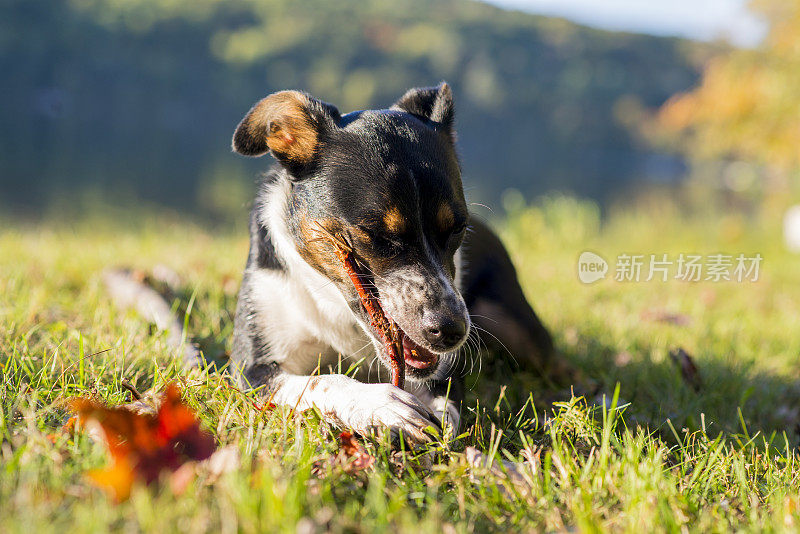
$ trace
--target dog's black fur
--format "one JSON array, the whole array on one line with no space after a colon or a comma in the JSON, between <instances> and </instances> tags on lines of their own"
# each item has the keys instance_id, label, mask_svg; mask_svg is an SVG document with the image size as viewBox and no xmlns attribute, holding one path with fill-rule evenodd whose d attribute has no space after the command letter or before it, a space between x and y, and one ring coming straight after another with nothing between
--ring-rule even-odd
<instances>
[{"instance_id":1,"label":"dog's black fur","mask_svg":"<svg viewBox=\"0 0 800 534\"><path fill-rule=\"evenodd\" d=\"M317 405L330 419L362 430L381 423L413 435L418 429L444 415L457 425L463 387L458 352L474 323L492 334L483 339L506 347L517 360L543 371L553 354L552 340L525 298L506 250L487 226L468 213L455 146L453 95L446 84L431 88L411 89L388 110L362 111L341 116L336 108L297 91L276 92L258 103L245 117L234 134L233 147L239 153L256 157L270 151L280 164L267 175L257 194L250 221L250 249L236 312L232 359L243 380L251 386L266 386L266 394L283 403ZM324 233L340 234L351 246L360 264L369 272L385 312L402 328L406 350L408 392L393 391L391 386L347 392L337 389L363 387L350 379L310 377L317 366L337 362L336 354L360 358L365 340L386 367L389 363L349 280ZM371 411L340 397L364 395L377 405ZM368 382L377 378L363 371L358 377Z\"/></svg>"}]
</instances>

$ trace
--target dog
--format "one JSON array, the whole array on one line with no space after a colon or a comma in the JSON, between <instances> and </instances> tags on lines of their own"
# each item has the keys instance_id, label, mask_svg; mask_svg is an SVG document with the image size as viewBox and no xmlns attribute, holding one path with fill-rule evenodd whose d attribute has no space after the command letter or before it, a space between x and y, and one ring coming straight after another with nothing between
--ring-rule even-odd
<instances>
[{"instance_id":1,"label":"dog","mask_svg":"<svg viewBox=\"0 0 800 534\"><path fill-rule=\"evenodd\" d=\"M485 223L470 215L465 198L455 140L453 94L444 82L436 87L410 89L389 109L357 111L343 115L332 105L299 91L282 91L267 96L252 107L235 130L231 146L239 154L256 157L271 153L277 163L260 184L250 217L250 249L236 306L231 364L243 385L260 388L274 403L300 409L316 407L328 421L364 434L383 426L415 442L428 440L427 428L448 424L458 430L463 392L464 359L459 355L472 330L483 330L524 364L544 371L553 354L552 339L524 296L507 251ZM342 236L366 271L384 312L401 330L407 382L403 389L379 381L382 366L386 380L391 363L330 241L320 237L322 231ZM354 374L343 373L352 363L378 358L378 365L360 365Z\"/></svg>"}]
</instances>

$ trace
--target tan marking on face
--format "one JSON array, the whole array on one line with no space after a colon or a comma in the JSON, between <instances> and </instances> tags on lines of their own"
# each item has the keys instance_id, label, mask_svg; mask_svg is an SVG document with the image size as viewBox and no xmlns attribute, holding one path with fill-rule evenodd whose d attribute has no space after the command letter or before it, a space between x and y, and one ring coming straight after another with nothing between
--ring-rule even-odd
<instances>
[{"instance_id":1,"label":"tan marking on face","mask_svg":"<svg viewBox=\"0 0 800 534\"><path fill-rule=\"evenodd\" d=\"M387 229L394 234L402 234L406 228L406 221L398 207L393 206L387 210L383 218L383 221Z\"/></svg>"},{"instance_id":2,"label":"tan marking on face","mask_svg":"<svg viewBox=\"0 0 800 534\"><path fill-rule=\"evenodd\" d=\"M374 255L371 249L372 238L367 232L356 226L347 228L348 233L354 237L353 246L358 260L367 264L374 273L380 274L386 268L387 264L385 259Z\"/></svg>"},{"instance_id":3,"label":"tan marking on face","mask_svg":"<svg viewBox=\"0 0 800 534\"><path fill-rule=\"evenodd\" d=\"M307 110L310 103L308 97L298 91L282 91L269 96L258 103L247 119L248 129L252 135L265 135L267 147L277 155L294 161L305 162L312 158L318 145L318 134L308 114Z\"/></svg>"},{"instance_id":4,"label":"tan marking on face","mask_svg":"<svg viewBox=\"0 0 800 534\"><path fill-rule=\"evenodd\" d=\"M320 230L320 226L335 235L345 230L337 220L313 220L303 217L299 227L302 242L298 244L297 249L302 258L317 271L337 282L344 282L349 284L349 277L334 249L328 237ZM369 243L370 239L366 232L357 227L347 227L346 232L355 238L353 245L358 261L366 263L374 273L380 274L385 267L383 260L370 254L369 245L359 246L359 242Z\"/></svg>"},{"instance_id":5,"label":"tan marking on face","mask_svg":"<svg viewBox=\"0 0 800 534\"><path fill-rule=\"evenodd\" d=\"M318 220L313 220L303 217L300 223L301 242L298 247L298 252L304 260L318 271L333 279L340 281L346 279L346 274L331 245L320 226L329 232L334 234L338 232L338 226L334 221Z\"/></svg>"},{"instance_id":6,"label":"tan marking on face","mask_svg":"<svg viewBox=\"0 0 800 534\"><path fill-rule=\"evenodd\" d=\"M349 227L348 230L349 232L362 241L369 242L370 240L369 234L364 230L359 227L355 226L356 227Z\"/></svg>"},{"instance_id":7,"label":"tan marking on face","mask_svg":"<svg viewBox=\"0 0 800 534\"><path fill-rule=\"evenodd\" d=\"M437 212L436 221L438 227L440 231L445 232L451 230L455 220L453 211L449 204L445 203L442 203L439 208Z\"/></svg>"}]
</instances>

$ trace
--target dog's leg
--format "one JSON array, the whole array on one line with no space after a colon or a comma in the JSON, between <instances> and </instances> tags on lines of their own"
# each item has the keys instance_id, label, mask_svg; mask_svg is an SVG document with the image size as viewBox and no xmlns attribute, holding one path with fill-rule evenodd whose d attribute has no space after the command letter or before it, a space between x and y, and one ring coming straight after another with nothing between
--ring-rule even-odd
<instances>
[{"instance_id":1,"label":"dog's leg","mask_svg":"<svg viewBox=\"0 0 800 534\"><path fill-rule=\"evenodd\" d=\"M413 394L389 384L366 384L344 375L335 374L310 376L296 375L283 372L276 363L250 365L243 373L243 378L253 384L267 384L263 394L277 404L303 410L316 407L329 423L350 428L363 435L369 434L381 426L388 427L394 437L401 435L411 442L423 442L430 439L425 429L432 426L441 430L439 418Z\"/></svg>"}]
</instances>

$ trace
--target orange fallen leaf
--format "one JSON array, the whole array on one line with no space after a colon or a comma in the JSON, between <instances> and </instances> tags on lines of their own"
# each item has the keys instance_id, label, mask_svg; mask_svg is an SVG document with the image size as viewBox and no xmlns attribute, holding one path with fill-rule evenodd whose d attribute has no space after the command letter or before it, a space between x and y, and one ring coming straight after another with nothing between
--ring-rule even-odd
<instances>
[{"instance_id":1,"label":"orange fallen leaf","mask_svg":"<svg viewBox=\"0 0 800 534\"><path fill-rule=\"evenodd\" d=\"M127 457L115 458L111 466L107 468L89 471L86 476L97 486L105 490L119 502L127 500L130 495L132 487L136 479L134 470L135 468Z\"/></svg>"},{"instance_id":2,"label":"orange fallen leaf","mask_svg":"<svg viewBox=\"0 0 800 534\"><path fill-rule=\"evenodd\" d=\"M70 406L82 423L97 421L112 457L111 467L91 472L87 475L97 485L105 489L119 501L127 499L134 481L140 481L148 484L157 480L162 471L176 472L185 462L203 460L211 456L216 447L213 437L201 428L195 414L182 402L180 389L174 382L167 386L156 414L137 413L126 407L108 407L87 398L78 398L71 401Z\"/></svg>"},{"instance_id":3,"label":"orange fallen leaf","mask_svg":"<svg viewBox=\"0 0 800 534\"><path fill-rule=\"evenodd\" d=\"M55 444L58 439L60 435L72 434L75 430L76 420L77 422L76 416L72 416L68 418L68 419L60 429L58 433L51 433L46 435L46 437L51 443Z\"/></svg>"},{"instance_id":4,"label":"orange fallen leaf","mask_svg":"<svg viewBox=\"0 0 800 534\"><path fill-rule=\"evenodd\" d=\"M351 432L345 431L339 435L340 446L345 455L354 459L346 465L345 470L349 472L361 471L372 466L375 461L375 457L366 452L358 441L356 440Z\"/></svg>"}]
</instances>

